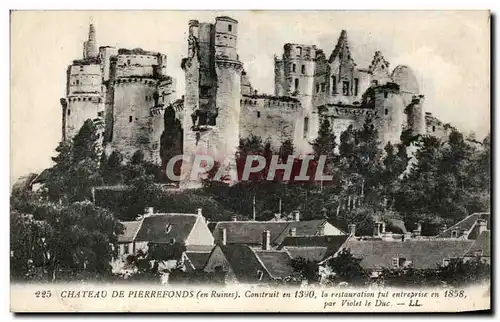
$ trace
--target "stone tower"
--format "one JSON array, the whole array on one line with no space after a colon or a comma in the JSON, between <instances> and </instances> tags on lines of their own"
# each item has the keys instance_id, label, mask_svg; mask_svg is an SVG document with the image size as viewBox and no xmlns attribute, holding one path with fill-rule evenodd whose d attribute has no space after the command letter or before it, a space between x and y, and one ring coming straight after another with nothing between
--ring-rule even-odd
<instances>
[{"instance_id":1,"label":"stone tower","mask_svg":"<svg viewBox=\"0 0 500 322\"><path fill-rule=\"evenodd\" d=\"M237 34L238 22L230 17L217 17L215 24L207 23L200 23L196 20L191 20L189 24L188 43L188 56L182 60L181 66L185 72L186 82L186 90L184 99L183 138L183 144L185 157L182 168L182 173L185 179L180 184L185 187L199 186L200 180L193 178L186 178L190 175L195 155L209 155L222 164L226 162L228 176L236 178L235 156L239 143L239 132L242 65L238 58L237 51Z\"/></svg>"},{"instance_id":2,"label":"stone tower","mask_svg":"<svg viewBox=\"0 0 500 322\"><path fill-rule=\"evenodd\" d=\"M93 25L90 25L88 39L83 45L83 59L74 60L67 70L66 98L61 99L62 111L62 134L63 140L71 139L77 134L81 127L88 118L96 122L99 131L98 136L102 143L102 134L104 117L104 98L102 94L102 74L99 57L96 47L95 30Z\"/></svg>"},{"instance_id":3,"label":"stone tower","mask_svg":"<svg viewBox=\"0 0 500 322\"><path fill-rule=\"evenodd\" d=\"M160 151L160 139L163 128L163 113L165 108L170 102L175 87L172 78L166 75L166 55L156 52L145 51L139 48L133 49L118 49L118 55L111 57L110 83L112 94L112 128L109 139L111 148L123 154L125 160L130 160L139 150L146 160L155 164L161 164Z\"/></svg>"},{"instance_id":4,"label":"stone tower","mask_svg":"<svg viewBox=\"0 0 500 322\"><path fill-rule=\"evenodd\" d=\"M316 47L298 44L285 44L282 60L275 58L275 96L289 96L297 98L301 102L302 108L302 115L298 121L294 137L295 144L300 151L305 152L310 152L310 146L308 142L314 139L317 132L318 114L313 107L313 94L315 69Z\"/></svg>"}]
</instances>

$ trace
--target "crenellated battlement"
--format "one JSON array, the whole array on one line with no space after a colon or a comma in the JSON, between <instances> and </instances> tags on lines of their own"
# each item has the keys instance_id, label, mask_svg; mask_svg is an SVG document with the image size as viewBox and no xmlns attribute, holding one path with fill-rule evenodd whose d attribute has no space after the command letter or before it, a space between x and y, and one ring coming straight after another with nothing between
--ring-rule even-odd
<instances>
[{"instance_id":1,"label":"crenellated battlement","mask_svg":"<svg viewBox=\"0 0 500 322\"><path fill-rule=\"evenodd\" d=\"M79 101L85 102L100 103L104 102L104 99L99 95L100 96L92 95L88 95L88 93L83 93L85 94L78 95L80 94L68 96L67 99L68 102L81 102Z\"/></svg>"},{"instance_id":2,"label":"crenellated battlement","mask_svg":"<svg viewBox=\"0 0 500 322\"><path fill-rule=\"evenodd\" d=\"M158 84L158 79L153 77L147 76L136 76L132 77L123 77L112 80L110 80L110 84L113 85L119 85L138 84L142 84L147 85L152 87L156 87Z\"/></svg>"},{"instance_id":3,"label":"crenellated battlement","mask_svg":"<svg viewBox=\"0 0 500 322\"><path fill-rule=\"evenodd\" d=\"M368 108L359 106L350 105L350 106L334 104L329 104L318 107L320 114L327 116L339 118L354 119L359 117L374 116L378 116L378 111L372 108Z\"/></svg>"}]
</instances>

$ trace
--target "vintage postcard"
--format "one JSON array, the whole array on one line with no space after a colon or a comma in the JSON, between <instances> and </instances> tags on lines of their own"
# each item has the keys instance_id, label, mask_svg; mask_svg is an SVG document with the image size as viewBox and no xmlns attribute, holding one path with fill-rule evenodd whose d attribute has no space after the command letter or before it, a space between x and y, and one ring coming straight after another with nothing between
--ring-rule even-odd
<instances>
[{"instance_id":1,"label":"vintage postcard","mask_svg":"<svg viewBox=\"0 0 500 322\"><path fill-rule=\"evenodd\" d=\"M11 11L11 147L10 246L11 312L444 312L491 310L491 276L490 11Z\"/></svg>"}]
</instances>

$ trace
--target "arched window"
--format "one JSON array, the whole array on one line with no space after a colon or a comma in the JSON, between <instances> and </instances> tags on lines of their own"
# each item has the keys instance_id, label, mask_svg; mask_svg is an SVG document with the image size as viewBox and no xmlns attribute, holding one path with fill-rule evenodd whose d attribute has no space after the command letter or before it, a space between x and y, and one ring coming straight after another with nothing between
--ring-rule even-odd
<instances>
[{"instance_id":1,"label":"arched window","mask_svg":"<svg viewBox=\"0 0 500 322\"><path fill-rule=\"evenodd\" d=\"M297 47L298 52L298 56L302 56L302 47Z\"/></svg>"},{"instance_id":2,"label":"arched window","mask_svg":"<svg viewBox=\"0 0 500 322\"><path fill-rule=\"evenodd\" d=\"M305 65L302 65L301 69L301 73L304 74L305 74Z\"/></svg>"},{"instance_id":3,"label":"arched window","mask_svg":"<svg viewBox=\"0 0 500 322\"><path fill-rule=\"evenodd\" d=\"M297 77L295 80L295 91L298 91L299 87L299 80Z\"/></svg>"},{"instance_id":4,"label":"arched window","mask_svg":"<svg viewBox=\"0 0 500 322\"><path fill-rule=\"evenodd\" d=\"M292 71L295 72L296 72L296 64L293 64L292 67Z\"/></svg>"},{"instance_id":5,"label":"arched window","mask_svg":"<svg viewBox=\"0 0 500 322\"><path fill-rule=\"evenodd\" d=\"M230 23L228 26L228 31L231 32L232 30L232 26Z\"/></svg>"},{"instance_id":6,"label":"arched window","mask_svg":"<svg viewBox=\"0 0 500 322\"><path fill-rule=\"evenodd\" d=\"M432 132L435 132L436 129L434 125L432 128Z\"/></svg>"}]
</instances>

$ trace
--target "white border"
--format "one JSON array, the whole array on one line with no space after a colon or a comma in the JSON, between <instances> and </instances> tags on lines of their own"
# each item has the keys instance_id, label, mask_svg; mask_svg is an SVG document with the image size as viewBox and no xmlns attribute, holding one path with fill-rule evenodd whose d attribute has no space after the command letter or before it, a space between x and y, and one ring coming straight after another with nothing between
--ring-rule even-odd
<instances>
[{"instance_id":1,"label":"white border","mask_svg":"<svg viewBox=\"0 0 500 322\"><path fill-rule=\"evenodd\" d=\"M4 229L2 236L2 255L4 260L0 261L2 269L2 286L1 301L3 305L1 320L6 321L14 320L14 316L8 312L9 304L9 266L7 258L9 241L8 227L10 186L9 181L9 116L10 103L9 98L10 75L9 20L9 9L25 10L34 9L49 10L53 9L62 10L82 10L86 9L111 10L115 9L126 10L182 9L180 10L255 9L267 10L278 9L285 10L306 9L313 10L324 9L349 10L416 9L425 10L448 9L491 9L493 13L498 13L499 1L487 0L471 0L439 1L434 0L376 1L358 1L354 0L331 2L312 0L298 2L284 1L279 4L273 3L268 0L254 0L250 2L205 0L201 1L191 1L165 2L144 0L140 1L115 1L87 0L80 2L75 2L46 0L42 2L36 1L2 1L0 15L2 19L0 36L5 49L1 51L1 76L2 83L0 87L4 104L0 109L2 126L0 128L0 139L3 147L1 192L2 209L6 209L3 215ZM356 316L359 320L387 319L387 316ZM278 318L277 316L251 316L244 319L257 318L262 321ZM154 320L180 319L176 316L147 317ZM209 319L221 318L217 316L191 316L183 318L191 319L195 318ZM346 316L322 316L329 319L343 320L349 318ZM454 316L453 319L473 319L473 316ZM86 319L101 319L101 316L82 316ZM429 320L437 320L442 316L425 316ZM63 319L83 318L78 316L64 316ZM497 137L495 134L494 143L494 152L498 149L496 142ZM498 124L498 113L493 113L496 123ZM497 233L499 219L494 221ZM22 316L17 319L26 319L34 317ZM110 319L120 319L119 315L110 317ZM498 256L498 251L495 246L495 260ZM497 83L493 91L499 92ZM494 34L496 44L499 36ZM498 105L496 98L492 106ZM294 318L304 318L304 316L298 316Z\"/></svg>"}]
</instances>

